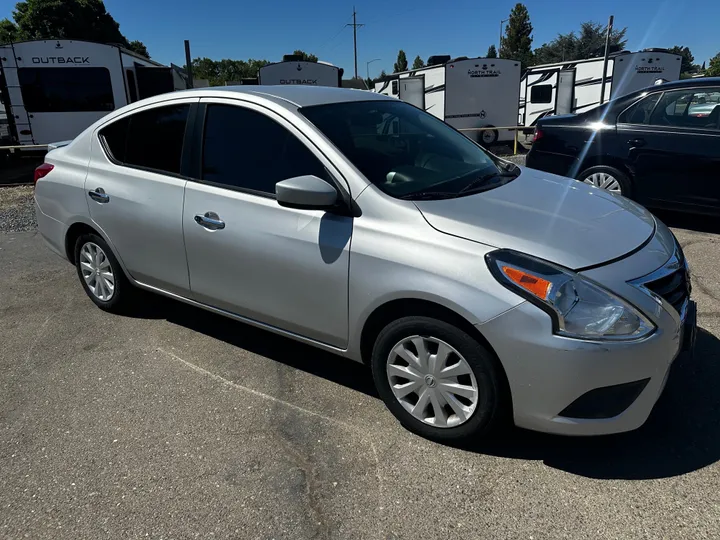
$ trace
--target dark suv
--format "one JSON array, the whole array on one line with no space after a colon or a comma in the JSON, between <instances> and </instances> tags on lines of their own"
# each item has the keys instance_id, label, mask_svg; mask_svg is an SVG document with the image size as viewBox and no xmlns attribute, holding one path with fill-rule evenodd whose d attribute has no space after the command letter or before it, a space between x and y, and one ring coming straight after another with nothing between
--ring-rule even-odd
<instances>
[{"instance_id":1,"label":"dark suv","mask_svg":"<svg viewBox=\"0 0 720 540\"><path fill-rule=\"evenodd\" d=\"M550 116L538 121L532 148L527 157L527 167L574 178L629 197L647 206L692 212L720 214L720 78L699 78L657 85L613 100L584 113L576 115Z\"/></svg>"}]
</instances>

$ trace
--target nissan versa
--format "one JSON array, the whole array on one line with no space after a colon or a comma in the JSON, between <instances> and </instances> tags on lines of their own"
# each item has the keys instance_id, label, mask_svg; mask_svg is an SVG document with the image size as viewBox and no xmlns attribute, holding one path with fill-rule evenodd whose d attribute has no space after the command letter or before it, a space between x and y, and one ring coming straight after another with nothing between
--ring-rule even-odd
<instances>
[{"instance_id":1,"label":"nissan versa","mask_svg":"<svg viewBox=\"0 0 720 540\"><path fill-rule=\"evenodd\" d=\"M200 89L157 96L114 111L67 144L51 151L36 172L35 198L40 231L51 248L76 266L80 282L95 305L112 312L129 308L139 288L159 293L369 364L380 395L392 413L412 432L450 442L485 434L507 417L523 428L570 435L595 435L632 430L644 423L662 391L673 359L694 341L696 318L685 257L670 230L637 204L612 193L568 179L516 166L493 156L433 116L391 97L353 90L295 86L257 87L250 89Z\"/></svg>"}]
</instances>

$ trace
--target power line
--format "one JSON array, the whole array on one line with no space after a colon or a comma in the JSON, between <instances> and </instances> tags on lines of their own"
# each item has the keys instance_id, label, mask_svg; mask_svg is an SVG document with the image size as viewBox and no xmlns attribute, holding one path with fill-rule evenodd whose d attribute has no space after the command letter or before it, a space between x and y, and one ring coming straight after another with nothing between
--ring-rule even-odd
<instances>
[{"instance_id":1,"label":"power line","mask_svg":"<svg viewBox=\"0 0 720 540\"><path fill-rule=\"evenodd\" d=\"M358 77L357 54L357 28L364 26L364 24L360 24L356 22L356 14L355 7L353 7L353 24L347 24L346 26L353 26L353 33L354 55L354 78L357 79Z\"/></svg>"},{"instance_id":2,"label":"power line","mask_svg":"<svg viewBox=\"0 0 720 540\"><path fill-rule=\"evenodd\" d=\"M335 34L329 39L320 46L317 50L318 51L323 49L327 46L333 41L346 29L347 25L343 24L336 34ZM349 20L352 17L348 17Z\"/></svg>"}]
</instances>

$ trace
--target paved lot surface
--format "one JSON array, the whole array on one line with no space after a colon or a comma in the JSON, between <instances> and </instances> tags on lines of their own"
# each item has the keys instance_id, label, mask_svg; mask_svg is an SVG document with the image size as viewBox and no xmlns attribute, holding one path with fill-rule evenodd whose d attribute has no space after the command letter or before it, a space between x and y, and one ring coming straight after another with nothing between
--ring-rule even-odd
<instances>
[{"instance_id":1,"label":"paved lot surface","mask_svg":"<svg viewBox=\"0 0 720 540\"><path fill-rule=\"evenodd\" d=\"M49 252L34 232L0 234L0 538L118 538L399 539L717 538L720 533L720 276L720 236L702 231L713 224L680 223L701 231L675 229L692 264L701 327L695 357L679 359L664 395L649 423L633 434L595 439L569 439L516 431L495 444L466 449L449 448L413 436L398 425L373 392L369 373L361 366L181 304L149 298L136 317L113 316L96 309L82 291L72 267Z\"/></svg>"}]
</instances>

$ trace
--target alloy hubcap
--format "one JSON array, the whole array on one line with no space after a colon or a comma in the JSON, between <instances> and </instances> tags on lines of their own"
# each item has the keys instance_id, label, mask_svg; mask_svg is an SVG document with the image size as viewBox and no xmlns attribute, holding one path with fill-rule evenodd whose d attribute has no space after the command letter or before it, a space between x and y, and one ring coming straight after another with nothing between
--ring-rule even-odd
<instances>
[{"instance_id":1,"label":"alloy hubcap","mask_svg":"<svg viewBox=\"0 0 720 540\"><path fill-rule=\"evenodd\" d=\"M441 428L455 427L467 421L475 411L478 401L478 386L473 372L469 364L458 351L444 341L431 337L415 335L405 338L393 347L387 359L387 374L391 389L397 400L412 416L426 424Z\"/></svg>"},{"instance_id":2,"label":"alloy hubcap","mask_svg":"<svg viewBox=\"0 0 720 540\"><path fill-rule=\"evenodd\" d=\"M109 260L101 247L92 242L87 242L82 247L80 251L80 267L83 278L92 294L101 301L108 301L113 297L115 284L115 280L111 265Z\"/></svg>"},{"instance_id":3,"label":"alloy hubcap","mask_svg":"<svg viewBox=\"0 0 720 540\"><path fill-rule=\"evenodd\" d=\"M602 189L619 194L622 194L622 190L619 181L613 176L607 173L601 172L596 172L584 179L585 184L586 183Z\"/></svg>"}]
</instances>

